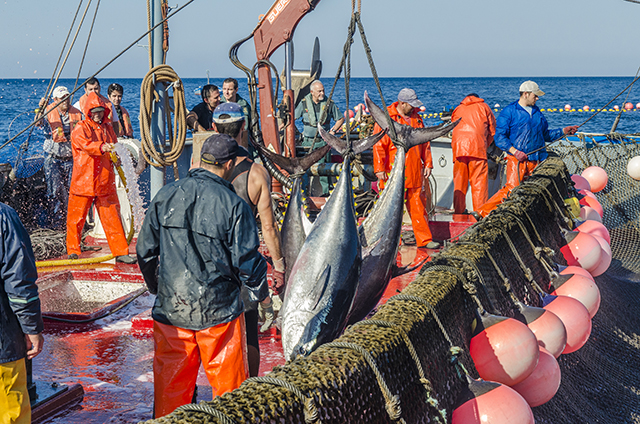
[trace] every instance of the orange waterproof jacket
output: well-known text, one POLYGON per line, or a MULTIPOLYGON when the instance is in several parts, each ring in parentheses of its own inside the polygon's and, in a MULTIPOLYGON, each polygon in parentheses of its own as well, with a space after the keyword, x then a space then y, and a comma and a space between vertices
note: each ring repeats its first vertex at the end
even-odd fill
POLYGON ((483 99, 473 96, 467 96, 455 110, 452 115, 452 122, 461 119, 459 124, 454 128, 452 138, 452 150, 454 159, 460 157, 470 157, 482 159, 487 159, 487 149, 492 142, 495 134, 496 126, 496 120, 489 106, 485 103, 483 99))
MULTIPOLYGON (((423 184, 423 166, 433 169, 433 165, 429 141, 428 142, 412 148, 406 153, 405 180, 405 188, 420 188, 423 184)), ((373 148, 373 158, 374 172, 390 172, 395 159, 396 149, 389 136, 384 136, 373 148)), ((392 120, 406 125, 407 123, 397 110, 398 101, 387 107, 392 120)), ((418 113, 418 109, 415 108, 410 118, 411 127, 418 128, 425 128, 422 119, 418 113)), ((381 128, 376 124, 374 128, 374 133, 381 131, 381 128)))
MULTIPOLYGON (((54 103, 46 107, 46 112, 49 112, 46 116, 48 122, 51 130, 51 137, 53 141, 57 143, 71 141, 66 139, 60 114, 58 108, 50 112, 54 105, 58 101, 54 100, 54 103)), ((78 123, 82 120, 82 116, 81 112, 72 106, 69 106, 68 112, 69 116, 70 131, 72 131, 78 123)))
POLYGON ((86 118, 77 125, 71 136, 73 159, 73 170, 70 188, 70 194, 82 196, 106 196, 116 192, 115 183, 115 177, 109 153, 102 153, 101 146, 105 143, 116 143, 117 139, 111 124, 107 117, 110 112, 109 106, 94 93, 89 93, 83 112, 86 118), (103 122, 99 124, 92 120, 90 110, 100 106, 105 107, 103 122))
MULTIPOLYGON (((118 122, 116 134, 118 138, 124 136, 129 137, 133 137, 133 130, 131 122, 129 113, 125 107, 121 105, 120 107, 124 123, 124 129, 120 123, 117 114, 116 110, 115 105, 111 104, 112 115, 112 122, 118 122)), ((114 127, 114 132, 116 129, 114 127)))

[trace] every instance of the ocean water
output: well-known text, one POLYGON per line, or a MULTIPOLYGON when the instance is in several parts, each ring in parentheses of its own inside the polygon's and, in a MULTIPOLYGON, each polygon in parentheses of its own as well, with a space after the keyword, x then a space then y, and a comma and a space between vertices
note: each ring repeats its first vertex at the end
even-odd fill
MULTIPOLYGON (((476 93, 492 107, 497 109, 496 116, 504 106, 518 99, 518 88, 521 82, 528 78, 381 78, 381 86, 387 105, 396 100, 397 94, 404 87, 413 88, 425 106, 426 116, 454 107, 469 93, 476 93)), ((540 109, 563 109, 567 104, 574 108, 576 112, 544 112, 551 128, 583 124, 593 112, 578 111, 586 105, 593 109, 601 108, 620 92, 632 81, 634 77, 544 77, 534 79, 546 93, 538 102, 540 109)), ((28 125, 34 119, 34 110, 47 87, 49 80, 37 79, 0 79, 0 146, 28 125)), ((44 135, 42 129, 36 128, 27 132, 0 150, 0 162, 14 162, 21 146, 29 149, 24 154, 28 157, 41 152, 44 135)), ((134 126, 135 136, 139 136, 138 117, 141 79, 100 79, 105 91, 109 84, 117 82, 124 86, 123 105, 129 110, 134 126)), ((353 78, 350 83, 349 104, 351 108, 362 102, 365 90, 369 92, 372 99, 379 103, 379 96, 373 78, 353 78)), ((601 113, 584 125, 580 130, 586 132, 604 133, 610 131, 618 112, 605 111, 601 113)), ((640 111, 634 110, 622 114, 617 130, 621 133, 640 133, 640 111)), ((200 97, 193 92, 208 81, 203 78, 184 79, 186 103, 189 108, 200 102, 200 97)), ((633 86, 628 97, 626 92, 606 109, 613 108, 617 103, 621 108, 625 100, 635 105, 640 103, 640 87, 633 86)), ((342 111, 346 108, 346 97, 344 79, 337 83, 333 99, 342 111)), ((248 99, 245 78, 236 77, 240 83, 239 94, 248 99)), ((327 96, 333 83, 333 78, 323 78, 327 96)), ((426 117, 425 125, 435 125, 441 121, 437 118, 426 117)), ((58 84, 73 88, 75 80, 60 80, 58 84)), ((223 78, 212 78, 211 83, 221 87, 223 78)))

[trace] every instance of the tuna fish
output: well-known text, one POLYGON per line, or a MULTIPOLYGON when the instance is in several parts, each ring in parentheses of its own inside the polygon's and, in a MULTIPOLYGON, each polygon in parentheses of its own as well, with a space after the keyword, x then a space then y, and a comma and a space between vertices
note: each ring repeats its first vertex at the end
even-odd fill
MULTIPOLYGON (((398 140, 395 144, 397 151, 389 179, 377 203, 359 228, 359 238, 361 243, 363 260, 361 275, 356 295, 349 316, 348 324, 352 324, 363 319, 375 308, 391 279, 414 269, 422 263, 410 268, 400 268, 395 265, 401 232, 404 200, 404 188, 405 154, 408 149, 448 133, 456 126, 458 122, 426 128, 414 128, 393 121, 398 140)), ((384 129, 389 128, 385 112, 372 102, 365 91, 365 101, 375 121, 384 129)))
MULTIPOLYGON (((353 148, 341 152, 345 156, 339 181, 336 188, 318 216, 300 251, 297 259, 291 270, 283 304, 280 313, 282 317, 282 341, 285 358, 291 360, 300 355, 307 355, 323 343, 330 342, 342 332, 347 322, 347 315, 353 301, 360 275, 361 257, 361 250, 356 223, 351 176, 351 152, 358 153, 370 147, 382 138, 386 132, 382 132, 359 142, 353 148)), ((331 145, 330 135, 319 127, 320 134, 331 145)))

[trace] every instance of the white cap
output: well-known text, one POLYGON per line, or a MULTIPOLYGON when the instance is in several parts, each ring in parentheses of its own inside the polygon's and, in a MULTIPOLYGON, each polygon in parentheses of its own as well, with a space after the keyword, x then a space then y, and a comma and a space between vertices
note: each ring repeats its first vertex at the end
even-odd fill
POLYGON ((542 91, 541 91, 537 83, 536 83, 532 81, 526 81, 521 84, 521 85, 519 89, 519 92, 531 92, 540 97, 546 94, 542 91))
POLYGON ((54 89, 52 96, 53 98, 62 99, 70 94, 68 90, 67 87, 61 86, 59 86, 54 89))

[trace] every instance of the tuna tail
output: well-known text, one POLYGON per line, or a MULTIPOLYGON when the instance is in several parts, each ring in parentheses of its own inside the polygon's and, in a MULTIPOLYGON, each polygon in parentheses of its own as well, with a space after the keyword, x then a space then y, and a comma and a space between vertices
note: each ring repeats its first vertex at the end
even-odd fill
POLYGON ((379 141, 386 135, 387 131, 386 129, 369 137, 352 142, 350 148, 347 142, 329 133, 318 124, 318 130, 321 136, 327 143, 329 145, 335 149, 341 154, 343 155, 351 150, 354 154, 358 154, 369 149, 379 141))
MULTIPOLYGON (((392 121, 393 126, 397 136, 398 140, 393 140, 394 144, 402 144, 407 151, 413 147, 430 141, 436 138, 444 135, 451 131, 458 124, 460 120, 450 123, 443 123, 436 126, 424 128, 412 128, 407 125, 402 124, 392 121)), ((368 94, 365 90, 364 98, 367 106, 372 116, 378 125, 383 129, 389 130, 387 114, 369 98, 368 94)))
POLYGON ((429 258, 427 257, 416 263, 405 266, 399 267, 398 266, 394 264, 392 267, 392 275, 391 277, 392 279, 406 274, 411 272, 417 269, 423 265, 429 258))
POLYGON ((332 146, 324 146, 316 149, 303 157, 299 158, 284 157, 271 151, 260 144, 254 143, 254 146, 259 149, 261 154, 281 168, 285 170, 291 175, 298 174, 302 174, 314 164, 324 157, 328 153, 332 146))

